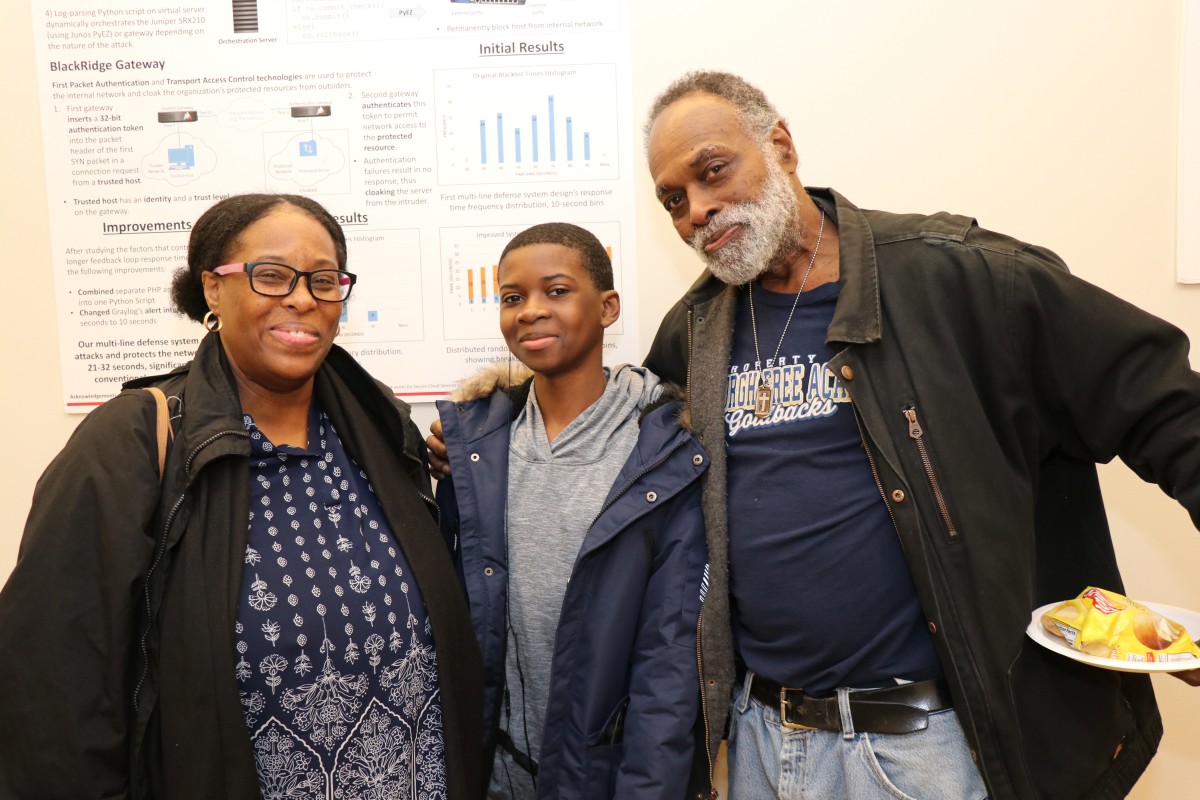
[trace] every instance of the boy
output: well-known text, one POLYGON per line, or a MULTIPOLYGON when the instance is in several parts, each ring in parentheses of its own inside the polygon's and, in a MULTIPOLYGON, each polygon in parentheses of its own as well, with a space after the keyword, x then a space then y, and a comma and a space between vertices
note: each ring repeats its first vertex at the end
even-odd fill
POLYGON ((699 699, 696 636, 706 555, 699 501, 700 479, 709 459, 699 444, 676 421, 682 404, 662 401, 663 387, 655 375, 634 366, 602 367, 603 332, 621 313, 608 254, 594 235, 572 224, 548 223, 523 231, 506 246, 499 263, 500 327, 511 352, 528 370, 513 381, 508 367, 472 379, 438 407, 453 474, 438 485, 444 531, 455 552, 485 663, 485 754, 495 760, 488 796, 495 798, 682 798, 691 768, 699 699))

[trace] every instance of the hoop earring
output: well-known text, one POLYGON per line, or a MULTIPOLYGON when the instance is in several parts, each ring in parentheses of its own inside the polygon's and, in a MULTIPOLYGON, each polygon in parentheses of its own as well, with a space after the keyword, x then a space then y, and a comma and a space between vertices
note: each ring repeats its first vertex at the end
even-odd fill
POLYGON ((205 315, 203 319, 202 324, 207 331, 212 332, 217 332, 221 330, 223 326, 223 321, 217 313, 210 310, 205 315))

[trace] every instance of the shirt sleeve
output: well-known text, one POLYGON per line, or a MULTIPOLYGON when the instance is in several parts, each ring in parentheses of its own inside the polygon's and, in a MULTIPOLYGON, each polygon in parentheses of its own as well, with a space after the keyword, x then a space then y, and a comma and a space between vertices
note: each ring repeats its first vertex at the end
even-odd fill
POLYGON ((1200 375, 1190 367, 1188 338, 1178 328, 1089 283, 1052 266, 1058 263, 1052 254, 1031 247, 1016 260, 1012 276, 1012 315, 1009 323, 1018 361, 1027 365, 1030 383, 1045 429, 1052 431, 1057 445, 1076 458, 1105 463, 1118 456, 1142 479, 1156 484, 1187 508, 1196 527, 1200 529, 1200 375))
POLYGON ((15 569, 0 594, 0 715, 0 796, 124 797, 129 785, 127 736, 132 709, 132 686, 138 669, 136 623, 141 583, 152 554, 154 537, 149 529, 159 498, 155 405, 149 392, 126 392, 90 413, 37 482, 15 569))

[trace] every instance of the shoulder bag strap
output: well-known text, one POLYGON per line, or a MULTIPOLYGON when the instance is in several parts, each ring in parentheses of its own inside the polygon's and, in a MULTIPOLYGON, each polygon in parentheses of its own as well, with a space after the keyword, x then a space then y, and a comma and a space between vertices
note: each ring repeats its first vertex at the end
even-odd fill
POLYGON ((163 478, 167 452, 168 440, 173 440, 174 432, 171 426, 168 406, 166 397, 162 390, 156 387, 145 387, 146 391, 150 392, 155 398, 157 409, 157 426, 158 470, 160 484, 163 478))

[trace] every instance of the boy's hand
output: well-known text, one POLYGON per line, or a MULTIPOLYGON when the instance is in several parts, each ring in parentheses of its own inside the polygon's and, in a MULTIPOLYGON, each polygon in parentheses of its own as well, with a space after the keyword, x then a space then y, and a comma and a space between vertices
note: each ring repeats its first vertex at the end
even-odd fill
POLYGON ((441 480, 449 476, 451 471, 448 459, 448 452, 444 441, 440 419, 434 419, 430 427, 431 435, 426 438, 426 442, 428 449, 428 459, 430 472, 434 479, 441 480))

